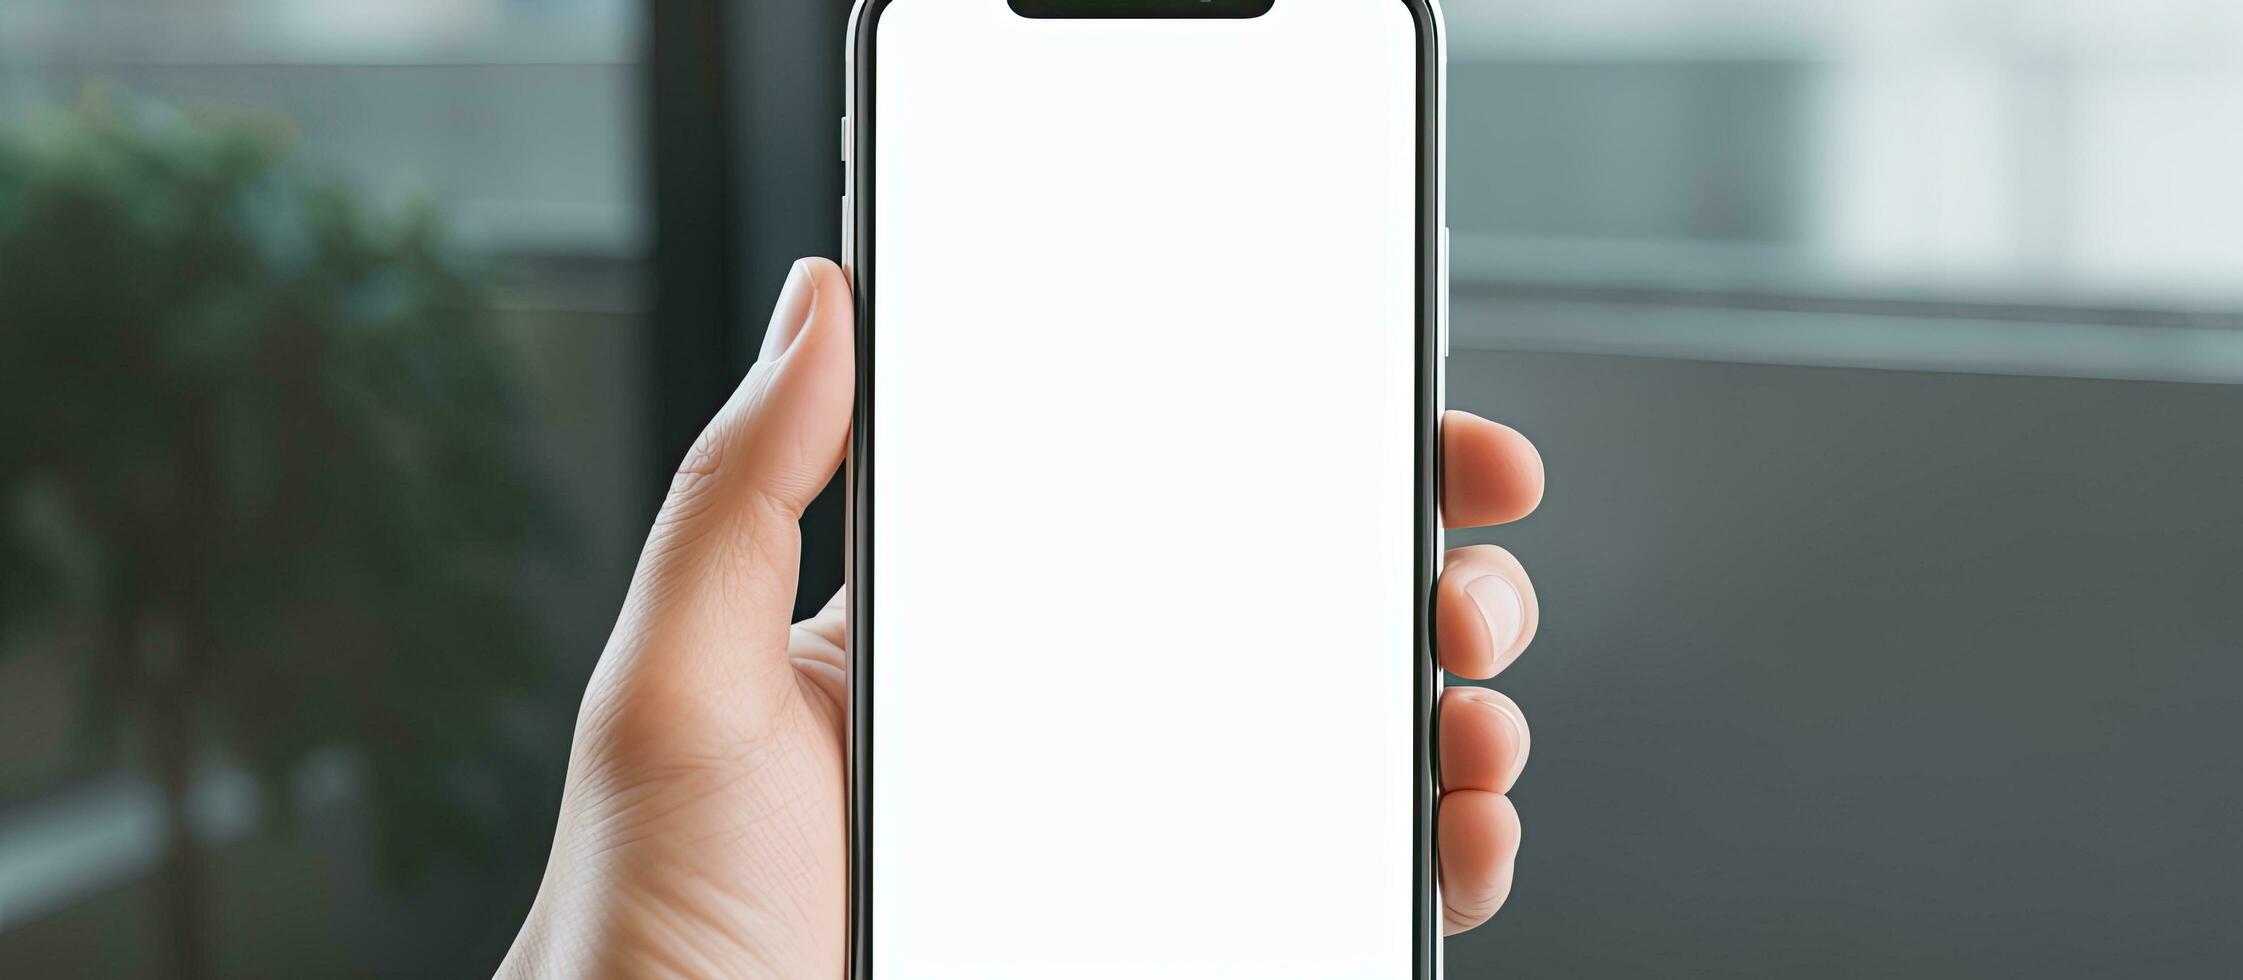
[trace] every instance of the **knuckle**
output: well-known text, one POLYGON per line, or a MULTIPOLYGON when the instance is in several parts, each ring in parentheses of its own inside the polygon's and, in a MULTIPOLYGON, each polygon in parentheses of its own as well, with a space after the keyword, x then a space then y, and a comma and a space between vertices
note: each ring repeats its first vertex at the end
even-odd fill
POLYGON ((1444 916, 1455 930, 1460 931, 1478 927, 1490 919, 1499 909, 1502 902, 1501 896, 1482 895, 1460 900, 1445 893, 1443 898, 1444 916))
POLYGON ((706 510, 714 496, 719 474, 725 462, 726 431, 722 420, 717 420, 703 430, 673 475, 664 503, 656 519, 657 527, 687 522, 706 510))

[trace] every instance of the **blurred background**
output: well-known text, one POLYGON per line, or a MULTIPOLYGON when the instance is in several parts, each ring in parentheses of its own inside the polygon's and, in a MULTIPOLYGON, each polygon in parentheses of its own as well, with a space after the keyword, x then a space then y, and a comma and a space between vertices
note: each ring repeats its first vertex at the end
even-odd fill
MULTIPOLYGON (((1546 612, 1536 647, 1503 681, 1537 721, 1518 894, 1494 924, 1449 944, 1451 976, 2227 976, 2243 953, 2231 923, 2243 795, 2232 760, 2243 657, 2243 8, 2223 0, 1459 0, 1449 5, 1455 321, 1450 403, 1518 425, 1547 455, 1552 495, 1523 525, 1451 537, 1510 546, 1535 574, 1546 612)), ((471 977, 494 967, 528 906, 547 848, 574 709, 670 467, 749 358, 788 259, 836 252, 844 4, 701 0, 0 0, 0 975, 471 977)), ((807 518, 809 603, 839 580, 839 514, 830 496, 807 518)))

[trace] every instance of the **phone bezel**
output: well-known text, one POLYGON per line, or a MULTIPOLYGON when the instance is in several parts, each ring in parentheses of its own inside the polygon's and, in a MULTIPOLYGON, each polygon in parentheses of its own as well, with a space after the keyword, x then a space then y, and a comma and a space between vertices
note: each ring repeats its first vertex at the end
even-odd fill
MULTIPOLYGON (((1438 507, 1440 414, 1444 397, 1446 259, 1445 250, 1445 31, 1437 0, 1384 0, 1402 3, 1411 14, 1417 44, 1416 297, 1415 570, 1411 668, 1415 679, 1412 741, 1415 767, 1413 874, 1413 979, 1430 980, 1440 974, 1441 911, 1438 907, 1435 820, 1438 798, 1435 732, 1441 677, 1433 647, 1432 606, 1442 547, 1438 507)), ((843 251, 855 302, 856 398, 849 457, 846 465, 847 639, 850 652, 847 756, 849 768, 849 977, 871 979, 871 736, 874 714, 870 682, 874 665, 869 632, 874 577, 871 556, 874 461, 871 452, 871 411, 874 395, 875 260, 873 163, 876 158, 875 78, 878 18, 893 0, 854 0, 846 52, 847 96, 843 140, 847 169, 843 207, 843 251)))

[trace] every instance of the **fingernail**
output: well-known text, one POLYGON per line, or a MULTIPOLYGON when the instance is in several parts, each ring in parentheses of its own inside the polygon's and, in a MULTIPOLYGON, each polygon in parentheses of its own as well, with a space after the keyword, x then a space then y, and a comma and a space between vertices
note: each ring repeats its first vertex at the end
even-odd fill
POLYGON ((1463 589, 1478 607, 1487 629, 1491 645, 1491 654, 1499 664, 1512 652, 1518 641, 1524 626, 1524 604, 1521 595, 1509 581, 1500 575, 1489 574, 1468 582, 1463 589))
POLYGON ((1518 780, 1527 762, 1529 750, 1529 737, 1524 718, 1514 709, 1491 700, 1490 705, 1502 719, 1506 727, 1511 751, 1510 770, 1501 784, 1507 792, 1518 780))
POLYGON ((759 354, 759 361, 768 361, 784 355, 806 324, 814 303, 815 289, 803 262, 797 261, 790 270, 766 329, 759 354))

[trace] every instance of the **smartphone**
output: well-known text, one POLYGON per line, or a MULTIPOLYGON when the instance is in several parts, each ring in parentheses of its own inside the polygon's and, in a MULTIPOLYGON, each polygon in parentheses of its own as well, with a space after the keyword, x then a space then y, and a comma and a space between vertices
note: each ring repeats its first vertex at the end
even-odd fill
POLYGON ((1438 555, 1436 430, 1444 342, 1443 37, 1432 0, 859 0, 851 25, 844 246, 857 304, 857 404, 849 472, 853 976, 880 980, 1110 978, 1423 978, 1438 975, 1431 730, 1438 683, 1428 624, 1438 555))

